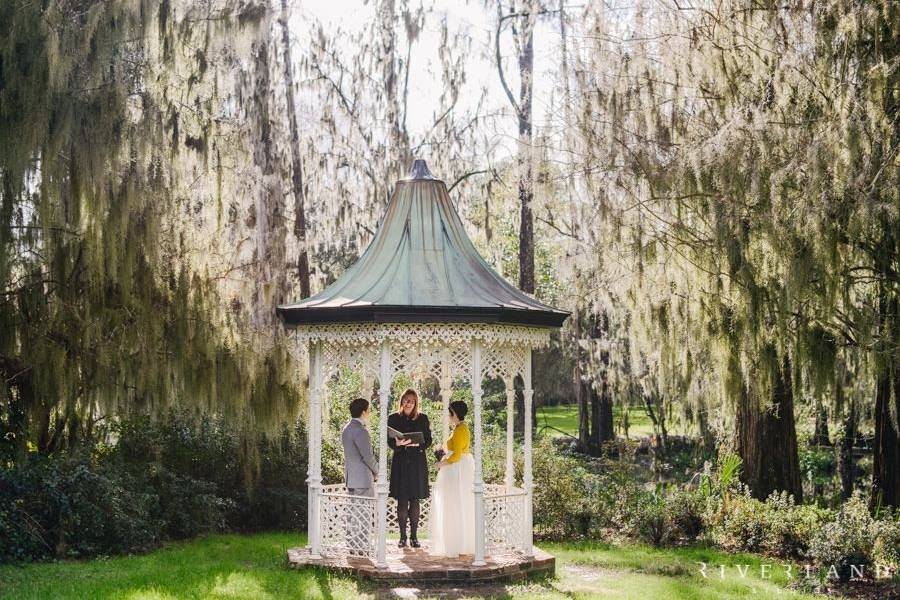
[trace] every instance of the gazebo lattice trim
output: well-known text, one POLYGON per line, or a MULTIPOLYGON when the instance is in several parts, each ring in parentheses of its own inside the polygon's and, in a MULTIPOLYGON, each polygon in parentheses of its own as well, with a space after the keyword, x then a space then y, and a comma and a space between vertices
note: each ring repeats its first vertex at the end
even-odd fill
POLYGON ((549 328, 489 323, 335 323, 329 324, 298 326, 295 331, 300 342, 323 342, 340 345, 376 344, 387 339, 399 344, 416 343, 424 343, 430 345, 464 345, 475 339, 481 340, 487 346, 506 343, 527 346, 533 348, 546 346, 550 340, 549 328))
POLYGON ((484 324, 473 326, 469 336, 464 335, 464 326, 455 324, 346 324, 307 327, 298 331, 298 342, 321 342, 324 354, 323 375, 327 378, 339 370, 345 368, 375 380, 379 379, 380 356, 378 346, 384 340, 391 340, 392 378, 404 372, 418 382, 430 376, 440 381, 443 375, 442 364, 449 363, 453 379, 469 379, 471 368, 471 341, 478 340, 483 342, 482 376, 497 377, 510 384, 515 376, 524 373, 526 360, 530 360, 530 349, 546 345, 549 341, 549 330, 530 327, 484 324))

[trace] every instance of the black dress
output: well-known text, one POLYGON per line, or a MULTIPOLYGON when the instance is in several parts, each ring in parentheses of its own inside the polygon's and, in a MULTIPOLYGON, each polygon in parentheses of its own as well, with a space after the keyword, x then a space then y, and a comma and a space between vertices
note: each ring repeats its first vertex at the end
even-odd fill
POLYGON ((393 451, 389 484, 389 495, 394 498, 420 499, 429 497, 428 468, 426 451, 433 441, 428 418, 421 412, 414 421, 400 412, 389 415, 387 425, 404 433, 416 431, 422 432, 425 442, 417 447, 396 446, 395 440, 389 437, 387 442, 393 451))

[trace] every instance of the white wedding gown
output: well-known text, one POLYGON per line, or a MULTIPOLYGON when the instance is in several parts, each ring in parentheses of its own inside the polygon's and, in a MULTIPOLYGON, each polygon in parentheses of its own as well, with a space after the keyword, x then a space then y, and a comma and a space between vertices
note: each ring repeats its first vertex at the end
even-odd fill
POLYGON ((473 486, 474 482, 474 461, 471 453, 464 453, 460 460, 439 469, 433 489, 430 520, 430 553, 435 556, 456 557, 462 554, 474 554, 475 548, 474 515, 475 511, 473 486))

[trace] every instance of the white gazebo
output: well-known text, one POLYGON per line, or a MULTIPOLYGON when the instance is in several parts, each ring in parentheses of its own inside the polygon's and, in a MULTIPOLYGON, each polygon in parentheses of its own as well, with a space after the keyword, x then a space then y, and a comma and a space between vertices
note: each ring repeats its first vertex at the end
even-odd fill
MULTIPOLYGON (((424 162, 417 159, 408 177, 398 182, 377 233, 361 258, 329 287, 309 299, 279 307, 279 314, 308 348, 310 360, 309 397, 308 555, 311 559, 358 557, 370 560, 377 570, 388 567, 387 538, 398 525, 388 497, 387 417, 391 403, 391 382, 403 372, 417 382, 432 376, 439 384, 441 402, 445 408, 455 387, 470 386, 473 400, 470 413, 473 436, 476 550, 469 563, 477 568, 499 554, 533 557, 532 530, 532 427, 524 428, 524 480, 515 481, 513 428, 514 378, 522 378, 525 423, 531 423, 532 391, 531 352, 548 342, 551 329, 559 327, 569 314, 543 304, 510 285, 484 261, 472 244, 450 200, 445 184, 432 176, 424 162), (321 460, 325 383, 340 369, 350 369, 361 376, 367 394, 378 381, 378 431, 372 433, 378 449, 379 468, 375 498, 348 495, 343 484, 322 485, 321 460), (507 411, 504 483, 485 485, 482 472, 482 381, 493 376, 505 382, 507 411)), ((448 436, 447 410, 442 410, 444 417, 434 442, 442 443, 448 436)), ((421 537, 427 540, 428 502, 422 503, 421 537)))

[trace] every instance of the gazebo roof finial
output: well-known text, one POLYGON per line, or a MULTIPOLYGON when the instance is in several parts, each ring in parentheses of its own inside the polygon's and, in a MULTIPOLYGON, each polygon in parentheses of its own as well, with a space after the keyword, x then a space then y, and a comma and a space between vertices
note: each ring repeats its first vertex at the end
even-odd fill
POLYGON ((430 171, 425 160, 423 159, 415 159, 413 164, 405 179, 406 180, 435 180, 437 179, 430 171))

